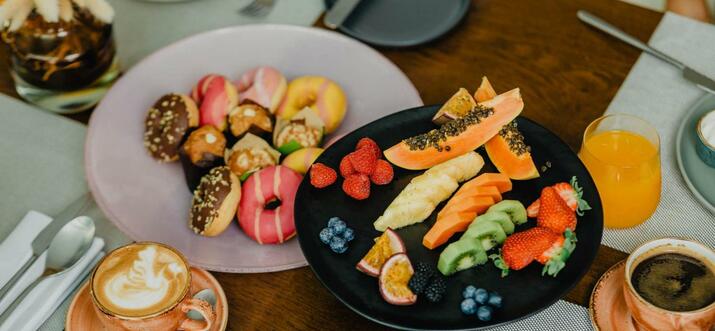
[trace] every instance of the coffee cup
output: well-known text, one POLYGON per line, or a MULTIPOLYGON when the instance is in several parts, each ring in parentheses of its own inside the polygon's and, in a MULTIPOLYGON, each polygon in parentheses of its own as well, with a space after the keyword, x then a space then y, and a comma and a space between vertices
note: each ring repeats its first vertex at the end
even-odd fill
POLYGON ((711 330, 715 325, 715 252, 711 249, 694 241, 672 238, 665 238, 648 242, 637 248, 626 260, 624 290, 625 301, 633 318, 643 329, 656 331, 681 330, 711 330))
POLYGON ((167 245, 151 242, 137 242, 120 247, 110 252, 97 264, 90 278, 90 293, 97 316, 106 330, 209 330, 215 322, 215 313, 209 303, 191 297, 191 269, 182 254, 167 245), (186 314, 191 310, 196 310, 202 315, 203 321, 190 320, 186 314))

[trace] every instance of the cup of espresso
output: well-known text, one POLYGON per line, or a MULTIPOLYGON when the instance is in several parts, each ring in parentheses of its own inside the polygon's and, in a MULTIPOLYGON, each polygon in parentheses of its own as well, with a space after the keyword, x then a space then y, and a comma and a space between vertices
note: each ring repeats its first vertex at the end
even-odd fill
POLYGON ((626 260, 624 290, 625 301, 633 317, 639 325, 648 330, 658 331, 677 330, 711 330, 715 325, 715 251, 695 241, 671 238, 665 238, 648 242, 637 248, 626 260))
POLYGON ((96 266, 90 278, 90 292, 97 316, 107 330, 209 330, 214 323, 215 315, 210 304, 204 301, 192 298, 190 293, 191 281, 190 267, 181 253, 170 247, 159 243, 149 242, 140 242, 126 245, 109 252, 96 266), (192 309, 198 311, 203 317, 204 321, 197 321, 187 318, 186 313, 192 309))

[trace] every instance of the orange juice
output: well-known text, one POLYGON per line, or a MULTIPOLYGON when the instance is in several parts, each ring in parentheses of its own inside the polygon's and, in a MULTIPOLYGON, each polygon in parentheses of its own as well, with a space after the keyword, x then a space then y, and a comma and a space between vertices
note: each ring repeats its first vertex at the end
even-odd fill
POLYGON ((622 130, 608 130, 586 135, 579 156, 588 169, 598 188, 603 205, 605 226, 613 228, 621 228, 634 226, 643 222, 653 214, 659 202, 661 187, 661 173, 658 146, 642 135, 622 130))

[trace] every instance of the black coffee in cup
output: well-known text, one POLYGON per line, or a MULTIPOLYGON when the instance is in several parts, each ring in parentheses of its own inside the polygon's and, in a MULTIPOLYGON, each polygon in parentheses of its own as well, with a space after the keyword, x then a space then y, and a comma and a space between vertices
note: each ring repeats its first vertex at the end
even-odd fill
POLYGON ((676 311, 680 312, 697 310, 706 307, 715 301, 715 275, 712 269, 703 262, 693 257, 682 254, 669 252, 650 257, 639 263, 635 268, 631 276, 631 282, 636 292, 647 301, 660 308, 670 311, 676 311))

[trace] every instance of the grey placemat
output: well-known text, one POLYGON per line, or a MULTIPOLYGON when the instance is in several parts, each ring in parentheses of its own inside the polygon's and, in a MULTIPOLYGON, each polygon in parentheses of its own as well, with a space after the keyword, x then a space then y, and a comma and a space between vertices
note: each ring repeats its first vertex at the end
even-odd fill
MULTIPOLYGON (((675 146, 677 129, 686 112, 705 92, 683 79, 679 70, 647 54, 643 54, 636 63, 608 108, 607 113, 627 113, 642 117, 657 128, 661 141, 662 190, 660 203, 654 215, 644 223, 636 227, 621 230, 609 229, 604 230, 603 244, 629 253, 642 243, 662 237, 673 236, 695 239, 711 247, 715 247, 715 216, 699 204, 687 187, 679 171, 675 157, 675 146)), ((666 13, 651 38, 650 45, 678 59, 697 70, 711 77, 715 76, 715 26, 698 22, 672 13, 666 13)), ((638 204, 638 197, 633 197, 633 202, 638 204)))

